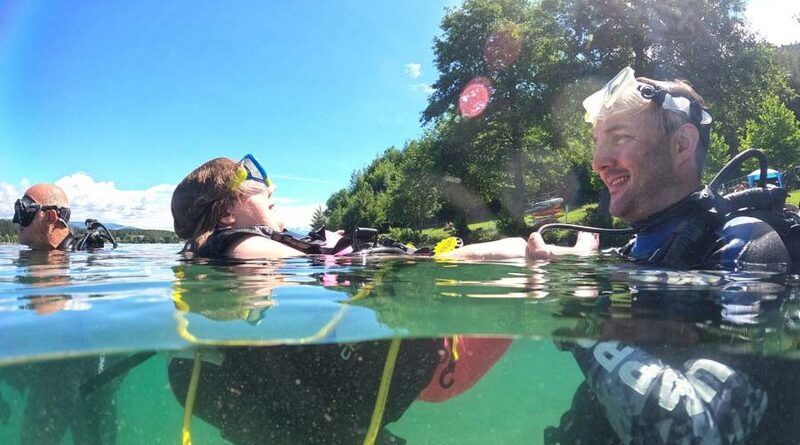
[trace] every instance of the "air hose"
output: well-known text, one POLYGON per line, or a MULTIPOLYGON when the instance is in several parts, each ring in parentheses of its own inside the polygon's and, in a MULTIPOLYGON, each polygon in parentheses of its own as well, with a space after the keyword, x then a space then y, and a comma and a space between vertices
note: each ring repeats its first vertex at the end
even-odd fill
POLYGON ((401 342, 401 340, 396 338, 391 341, 382 375, 379 389, 375 405, 369 427, 364 441, 364 445, 374 445, 380 428, 388 397, 391 382, 401 342))
POLYGON ((187 392, 182 429, 182 445, 191 445, 191 426, 192 414, 196 397, 202 363, 199 351, 195 351, 194 360, 190 382, 187 392))

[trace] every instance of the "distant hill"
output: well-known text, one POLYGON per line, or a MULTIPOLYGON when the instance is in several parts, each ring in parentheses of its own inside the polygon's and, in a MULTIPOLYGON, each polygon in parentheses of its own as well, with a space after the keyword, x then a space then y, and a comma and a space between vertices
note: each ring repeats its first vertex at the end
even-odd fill
MULTIPOLYGON (((130 226, 126 226, 114 223, 102 223, 110 230, 149 230, 147 229, 141 229, 134 227, 130 226)), ((72 221, 68 224, 72 227, 76 229, 81 230, 85 229, 85 221, 72 221)))
MULTIPOLYGON (((133 228, 113 223, 105 224, 119 243, 131 243, 135 244, 144 243, 178 243, 181 242, 174 232, 166 230, 154 230, 133 228)), ((9 220, 0 219, 0 242, 10 243, 14 243, 18 242, 18 227, 9 220)), ((85 226, 82 221, 81 223, 72 222, 71 226, 81 232, 85 232, 85 226)))

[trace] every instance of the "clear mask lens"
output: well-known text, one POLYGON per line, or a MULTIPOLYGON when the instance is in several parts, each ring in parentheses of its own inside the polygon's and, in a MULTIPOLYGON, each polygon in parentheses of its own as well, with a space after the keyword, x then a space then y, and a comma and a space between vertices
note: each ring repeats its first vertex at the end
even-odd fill
POLYGON ((601 89, 588 97, 583 101, 583 105, 586 111, 585 118, 586 122, 594 124, 597 120, 606 116, 606 115, 633 111, 639 108, 648 101, 637 90, 638 85, 632 68, 626 67, 613 78, 601 89))
POLYGON ((254 180, 262 183, 269 187, 271 183, 264 169, 258 162, 253 155, 247 154, 241 161, 242 166, 244 167, 247 172, 247 180, 254 180))
MULTIPOLYGON (((588 97, 582 102, 586 111, 585 116, 585 121, 594 125, 599 120, 613 114, 631 113, 642 110, 644 105, 656 98, 656 88, 651 85, 640 83, 636 80, 634 69, 627 67, 622 70, 601 89, 588 97)), ((693 103, 690 99, 683 97, 674 97, 669 94, 662 93, 657 100, 663 99, 661 106, 665 109, 681 115, 688 120, 698 125, 709 125, 712 121, 710 114, 695 103, 694 106, 696 115, 693 116, 693 103)))

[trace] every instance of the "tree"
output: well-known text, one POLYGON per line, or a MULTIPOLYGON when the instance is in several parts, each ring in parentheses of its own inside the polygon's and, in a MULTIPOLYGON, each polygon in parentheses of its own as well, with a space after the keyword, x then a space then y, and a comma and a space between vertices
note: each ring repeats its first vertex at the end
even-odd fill
POLYGON ((579 58, 586 60, 584 75, 598 75, 605 80, 626 65, 632 66, 638 75, 660 79, 680 78, 688 80, 711 106, 711 113, 717 123, 718 129, 734 155, 739 147, 739 132, 765 95, 774 94, 787 99, 795 95, 789 85, 786 71, 775 63, 775 49, 770 45, 760 40, 747 28, 744 18, 744 2, 740 0, 639 0, 635 2, 580 0, 567 0, 562 3, 560 20, 571 30, 570 34, 574 40, 573 47, 581 49, 579 58))
MULTIPOLYGON (((791 86, 796 92, 800 91, 800 42, 795 44, 787 45, 778 48, 777 53, 778 58, 781 64, 789 73, 789 81, 791 86)), ((786 104, 794 112, 796 116, 800 117, 800 100, 796 97, 786 104)), ((798 21, 800 24, 800 16, 798 16, 798 21)))
POLYGON ((756 119, 748 120, 745 129, 745 133, 740 144, 742 148, 759 148, 765 151, 772 165, 783 170, 800 162, 800 124, 792 112, 776 95, 770 95, 765 98, 758 108, 758 114, 756 119))
POLYGON ((418 230, 422 229, 426 223, 435 217, 441 208, 441 195, 436 185, 439 180, 434 172, 434 165, 431 154, 434 143, 433 138, 429 135, 420 140, 408 143, 404 150, 402 160, 399 166, 400 175, 398 180, 391 183, 387 193, 389 198, 387 208, 387 221, 390 226, 399 227, 411 227, 418 230))
MULTIPOLYGON (((447 123, 453 137, 441 147, 456 152, 454 156, 442 156, 449 163, 441 165, 443 172, 481 170, 482 178, 492 178, 495 184, 484 187, 470 187, 478 196, 490 190, 492 195, 502 200, 513 218, 521 224, 525 200, 530 191, 525 177, 532 160, 545 149, 552 148, 552 133, 545 128, 551 102, 561 86, 571 82, 571 51, 567 47, 563 29, 558 25, 549 9, 550 2, 532 3, 522 0, 468 0, 461 7, 451 10, 442 21, 442 35, 434 40, 435 62, 440 73, 427 107, 422 114, 422 122, 447 123), (455 104, 463 101, 461 94, 479 80, 491 94, 491 99, 480 117, 462 118, 457 115, 455 104), (539 138, 528 138, 530 128, 540 126, 539 138)), ((459 178, 472 178, 465 175, 455 175, 459 178)))
POLYGON ((328 223, 333 226, 350 231, 356 227, 375 227, 383 230, 388 229, 387 213, 390 197, 387 192, 400 177, 399 166, 402 160, 402 152, 392 147, 387 150, 364 169, 353 173, 349 187, 336 192, 328 199, 327 204, 329 214, 328 223))
POLYGON ((322 206, 318 206, 313 213, 312 218, 310 225, 313 230, 317 230, 322 227, 327 226, 327 216, 325 210, 322 206))
POLYGON ((722 136, 717 132, 711 131, 710 144, 707 155, 702 177, 703 183, 708 184, 725 165, 732 158, 730 154, 730 149, 722 136))

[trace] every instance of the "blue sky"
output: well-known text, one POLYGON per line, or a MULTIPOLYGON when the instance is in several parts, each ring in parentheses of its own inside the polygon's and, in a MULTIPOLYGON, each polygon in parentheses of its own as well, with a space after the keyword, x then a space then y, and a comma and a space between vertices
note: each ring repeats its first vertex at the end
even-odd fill
MULTIPOLYGON (((448 2, 425 0, 394 2, 349 1, 234 2, 222 8, 219 2, 169 2, 157 1, 111 2, 59 1, 24 2, 13 0, 0 5, 0 182, 18 189, 35 182, 53 182, 79 172, 96 182, 114 182, 105 192, 146 190, 159 184, 175 184, 194 167, 215 156, 237 157, 253 151, 275 178, 285 206, 309 206, 324 202, 331 192, 346 185, 353 170, 363 166, 388 146, 398 146, 421 133, 419 116, 426 103, 426 88, 435 78, 431 45, 448 2)), ((9 202, 1 203, 7 215, 9 202)), ((91 186, 84 177, 80 184, 91 186)))
MULTIPOLYGON (((58 182, 71 194, 76 219, 94 216, 110 221, 146 227, 170 228, 168 201, 173 186, 188 172, 208 159, 219 156, 238 157, 247 152, 255 153, 278 184, 281 203, 292 225, 302 224, 316 205, 323 203, 332 191, 347 185, 352 171, 365 165, 384 149, 421 135, 419 116, 426 104, 427 86, 436 79, 431 47, 446 6, 458 5, 459 0, 349 1, 268 1, 206 2, 136 0, 131 2, 3 0, 0 4, 0 218, 9 217, 13 200, 29 183, 58 182)), ((775 21, 798 7, 788 0, 753 0, 749 14, 755 25, 777 33, 775 21)), ((799 38, 789 24, 788 38, 799 38)))

